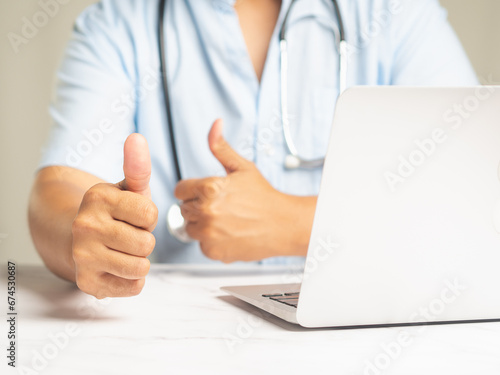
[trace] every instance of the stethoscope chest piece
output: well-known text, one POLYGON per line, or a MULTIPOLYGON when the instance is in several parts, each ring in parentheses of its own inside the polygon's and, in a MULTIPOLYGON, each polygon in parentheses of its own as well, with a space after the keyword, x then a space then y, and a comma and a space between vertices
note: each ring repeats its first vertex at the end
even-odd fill
POLYGON ((168 211, 166 220, 166 224, 170 234, 175 238, 181 242, 185 243, 189 243, 195 241, 186 233, 186 223, 181 213, 180 205, 176 204, 173 204, 168 211))

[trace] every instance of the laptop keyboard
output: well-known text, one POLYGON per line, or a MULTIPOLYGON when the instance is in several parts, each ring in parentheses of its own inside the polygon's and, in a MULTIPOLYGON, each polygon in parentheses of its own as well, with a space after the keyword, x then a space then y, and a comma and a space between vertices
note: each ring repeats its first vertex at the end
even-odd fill
POLYGON ((285 293, 265 294, 261 296, 267 298, 268 298, 274 301, 290 306, 297 308, 298 300, 299 296, 299 292, 293 292, 289 293, 285 293))

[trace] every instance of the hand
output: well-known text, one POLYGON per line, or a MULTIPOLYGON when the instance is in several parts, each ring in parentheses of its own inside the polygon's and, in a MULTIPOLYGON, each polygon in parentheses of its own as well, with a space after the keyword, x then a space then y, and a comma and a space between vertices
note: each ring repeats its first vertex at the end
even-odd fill
POLYGON ((253 163, 243 158, 232 149, 222 136, 222 120, 216 120, 209 134, 209 145, 213 154, 224 167, 227 173, 226 177, 215 177, 180 181, 175 190, 175 196, 182 201, 181 212, 187 223, 186 230, 190 237, 200 242, 201 249, 207 257, 227 263, 237 261, 255 261, 274 256, 293 255, 305 255, 310 234, 316 201, 316 197, 297 197, 281 193, 274 189, 262 175, 253 163))
POLYGON ((75 264, 77 285, 81 290, 98 298, 134 296, 140 293, 151 265, 147 257, 154 251, 155 239, 152 232, 157 223, 158 211, 151 199, 149 184, 151 172, 151 162, 147 142, 141 135, 133 134, 127 138, 124 148, 124 169, 125 179, 118 184, 98 184, 89 189, 84 196, 72 227, 73 239, 72 253, 75 264))

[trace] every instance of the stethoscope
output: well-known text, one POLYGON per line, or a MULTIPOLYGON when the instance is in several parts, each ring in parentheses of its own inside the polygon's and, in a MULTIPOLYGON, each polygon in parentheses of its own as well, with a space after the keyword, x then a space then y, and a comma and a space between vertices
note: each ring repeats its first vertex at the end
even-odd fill
MULTIPOLYGON (((286 37, 287 23, 291 10, 297 0, 292 0, 286 14, 279 33, 280 43, 280 65, 281 73, 280 77, 281 83, 280 87, 281 121, 285 143, 289 154, 285 158, 284 165, 286 169, 312 169, 321 167, 324 163, 324 158, 308 159, 301 157, 296 146, 291 133, 288 112, 288 46, 286 37)), ((158 36, 160 60, 160 67, 162 75, 162 81, 170 142, 175 169, 176 178, 178 182, 182 180, 172 117, 166 62, 164 21, 166 10, 166 0, 160 0, 158 26, 158 36)), ((347 55, 348 51, 343 21, 337 0, 332 0, 339 26, 339 49, 340 61, 339 94, 345 90, 347 83, 347 55)), ((171 235, 180 241, 186 243, 193 241, 186 232, 186 225, 179 204, 173 204, 167 214, 167 227, 171 235)))

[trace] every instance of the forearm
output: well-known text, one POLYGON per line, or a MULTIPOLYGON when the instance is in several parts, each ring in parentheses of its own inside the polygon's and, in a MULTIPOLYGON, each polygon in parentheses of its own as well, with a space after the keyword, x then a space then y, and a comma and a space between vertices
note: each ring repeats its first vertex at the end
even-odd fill
MULTIPOLYGON (((72 254, 72 224, 88 186, 99 180, 75 178, 74 182, 67 179, 72 175, 82 173, 77 172, 61 175, 59 167, 54 167, 41 172, 35 182, 30 199, 28 216, 31 234, 36 248, 47 267, 58 276, 71 281, 75 282, 75 269, 72 254)), ((72 172, 72 169, 61 169, 65 172, 72 172)))
POLYGON ((282 212, 282 223, 287 223, 282 226, 281 236, 283 240, 280 245, 281 251, 287 252, 283 255, 294 256, 306 256, 307 252, 316 208, 317 196, 310 196, 306 197, 298 196, 286 195, 286 207, 282 212))

